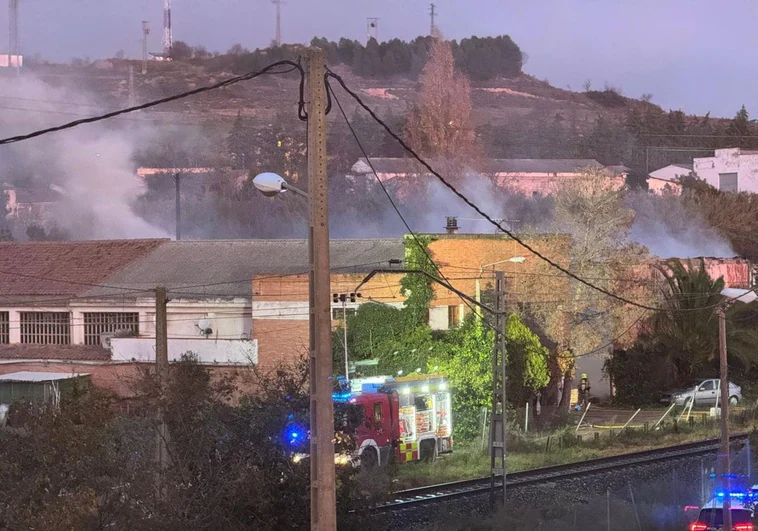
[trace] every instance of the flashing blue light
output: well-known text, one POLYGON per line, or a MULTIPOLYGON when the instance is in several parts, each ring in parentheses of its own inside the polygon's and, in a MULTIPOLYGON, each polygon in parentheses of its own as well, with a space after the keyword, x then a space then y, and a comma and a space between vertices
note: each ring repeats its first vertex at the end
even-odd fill
POLYGON ((296 439, 298 438, 300 434, 298 432, 294 431, 290 433, 290 438, 292 439, 296 439))
POLYGON ((352 393, 350 391, 346 391, 344 392, 336 392, 332 394, 333 401, 336 402, 346 402, 352 397, 352 393))

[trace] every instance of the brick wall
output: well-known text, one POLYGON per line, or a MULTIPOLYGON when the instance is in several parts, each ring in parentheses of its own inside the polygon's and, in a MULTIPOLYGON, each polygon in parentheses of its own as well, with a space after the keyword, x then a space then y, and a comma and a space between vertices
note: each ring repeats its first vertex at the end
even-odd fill
MULTIPOLYGON (((277 277, 263 275, 252 280, 253 306, 253 316, 252 337, 258 340, 258 362, 261 369, 266 370, 282 364, 289 364, 307 354, 309 342, 308 299, 308 275, 277 277)), ((372 301, 397 304, 404 300, 400 293, 400 281, 403 275, 380 273, 360 288, 362 298, 347 304, 348 308, 355 308, 361 304, 372 301)), ((365 277, 366 273, 332 273, 329 293, 352 293, 365 277)), ((342 303, 332 304, 333 308, 342 308, 342 303)), ((333 321, 333 326, 338 326, 340 321, 333 321)))

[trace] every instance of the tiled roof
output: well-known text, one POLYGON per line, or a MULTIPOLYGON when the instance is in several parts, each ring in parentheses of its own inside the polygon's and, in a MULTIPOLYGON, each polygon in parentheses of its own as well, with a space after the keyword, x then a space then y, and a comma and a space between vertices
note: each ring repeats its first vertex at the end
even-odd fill
MULTIPOLYGON (((601 166, 596 160, 592 159, 489 159, 484 162, 484 171, 488 173, 571 173, 590 166, 601 166)), ((372 158, 371 162, 378 173, 393 174, 409 174, 428 173, 415 159, 406 158, 372 158)), ((357 173, 371 173, 365 158, 360 158, 352 168, 357 173)))
MULTIPOLYGON (((170 288, 186 287, 183 293, 201 296, 249 296, 253 274, 306 274, 308 270, 308 251, 307 240, 239 240, 173 241, 167 242, 142 259, 134 262, 106 281, 109 286, 149 289, 158 286, 170 288)), ((404 259, 404 246, 401 238, 388 239, 356 239, 332 240, 330 245, 331 267, 342 272, 366 272, 377 267, 386 266, 391 259, 404 259)), ((84 296, 95 297, 121 292, 108 288, 92 288, 84 296)))
POLYGON ((2 344, 0 347, 0 360, 56 360, 79 361, 109 361, 111 358, 111 353, 107 350, 99 346, 81 345, 45 345, 23 344, 2 344))
POLYGON ((86 284, 100 284, 132 262, 145 256, 169 240, 150 239, 141 240, 82 241, 76 242, 0 242, 0 297, 37 296, 59 295, 74 296, 80 295, 91 287, 86 284))

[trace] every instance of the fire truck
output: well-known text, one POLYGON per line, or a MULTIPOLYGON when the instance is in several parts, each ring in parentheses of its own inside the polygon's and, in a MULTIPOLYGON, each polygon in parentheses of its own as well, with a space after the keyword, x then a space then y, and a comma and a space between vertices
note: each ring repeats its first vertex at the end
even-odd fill
POLYGON ((453 444, 453 430, 451 408, 451 396, 447 377, 439 375, 414 375, 402 377, 375 377, 350 380, 350 389, 338 391, 333 394, 337 412, 341 404, 357 406, 363 410, 364 421, 358 427, 355 432, 357 449, 351 460, 355 464, 370 466, 387 464, 393 458, 400 463, 422 460, 431 460, 441 454, 452 452, 453 444))

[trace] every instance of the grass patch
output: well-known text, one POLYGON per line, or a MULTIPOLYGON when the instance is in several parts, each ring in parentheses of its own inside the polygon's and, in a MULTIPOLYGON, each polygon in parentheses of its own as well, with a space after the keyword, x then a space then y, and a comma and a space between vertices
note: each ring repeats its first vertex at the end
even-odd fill
MULTIPOLYGON (((549 466, 578 462, 590 459, 687 443, 718 437, 719 431, 716 421, 705 425, 700 424, 679 426, 675 432, 672 423, 657 431, 629 430, 612 438, 607 434, 602 434, 599 442, 585 435, 585 441, 580 445, 577 441, 572 426, 552 433, 553 442, 550 451, 546 452, 546 438, 531 439, 524 437, 509 439, 506 465, 508 472, 514 472, 549 466), (559 448, 558 439, 563 439, 564 443, 559 448)), ((481 440, 477 442, 458 444, 452 454, 446 455, 431 463, 396 464, 392 470, 394 491, 487 476, 490 469, 490 460, 486 449, 482 450, 481 440)), ((751 424, 732 426, 733 433, 748 431, 755 426, 751 424)))

